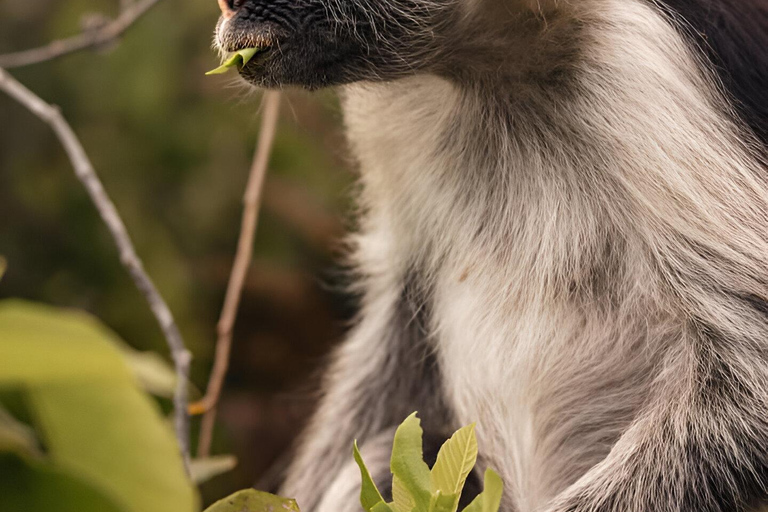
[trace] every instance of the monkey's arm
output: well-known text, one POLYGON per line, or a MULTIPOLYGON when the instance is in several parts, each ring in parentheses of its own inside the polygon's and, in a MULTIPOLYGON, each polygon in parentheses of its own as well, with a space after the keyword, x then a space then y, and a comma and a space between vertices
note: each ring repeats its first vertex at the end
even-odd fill
MULTIPOLYGON (((342 468, 352 462, 352 444, 355 439, 363 446, 378 434, 398 424, 413 411, 418 410, 426 421, 438 424, 445 420, 436 383, 436 369, 425 340, 425 312, 415 297, 414 285, 407 280, 393 279, 379 282, 367 292, 360 321, 336 355, 327 376, 320 405, 304 435, 303 442, 289 472, 282 494, 296 499, 303 512, 316 512, 321 501, 326 511, 329 500, 323 496, 340 487, 338 480, 342 468)), ((389 475, 387 458, 383 468, 370 467, 375 479, 381 471, 389 475)), ((360 509, 356 497, 352 497, 352 510, 360 509)), ((348 504, 337 504, 336 511, 347 510, 348 504)))
POLYGON ((754 341, 727 339, 722 333, 700 325, 687 328, 684 338, 670 353, 658 379, 656 392, 644 411, 623 435, 606 458, 555 500, 547 512, 740 512, 749 510, 767 497, 768 467, 768 376, 764 340, 754 341))

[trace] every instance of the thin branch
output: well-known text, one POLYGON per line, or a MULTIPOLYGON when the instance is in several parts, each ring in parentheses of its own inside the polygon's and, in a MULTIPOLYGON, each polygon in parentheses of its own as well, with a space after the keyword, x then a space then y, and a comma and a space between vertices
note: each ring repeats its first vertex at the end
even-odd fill
POLYGON ((190 411, 196 413, 204 412, 199 439, 197 457, 202 458, 209 456, 212 436, 216 415, 216 408, 228 368, 232 342, 232 335, 244 284, 251 261, 263 186, 277 125, 281 93, 274 91, 267 91, 264 95, 264 109, 258 143, 245 194, 241 228, 237 250, 221 314, 217 328, 217 338, 214 365, 205 395, 202 400, 190 406, 190 411))
POLYGON ((89 30, 68 38, 54 41, 44 46, 38 48, 0 55, 0 67, 8 69, 30 65, 52 60, 61 56, 86 49, 105 45, 117 39, 133 24, 161 0, 144 0, 129 4, 125 3, 121 4, 123 8, 117 18, 97 29, 89 30))
POLYGON ((123 222, 114 204, 107 194, 92 165, 80 141, 57 107, 47 103, 16 80, 0 67, 0 88, 50 126, 62 144, 73 166, 77 177, 86 189, 108 229, 118 249, 121 263, 129 272, 136 286, 144 296, 163 332, 174 362, 177 378, 174 400, 175 429, 185 467, 189 474, 189 418, 187 410, 187 388, 191 355, 187 349, 169 308, 144 269, 143 264, 137 254, 123 222))

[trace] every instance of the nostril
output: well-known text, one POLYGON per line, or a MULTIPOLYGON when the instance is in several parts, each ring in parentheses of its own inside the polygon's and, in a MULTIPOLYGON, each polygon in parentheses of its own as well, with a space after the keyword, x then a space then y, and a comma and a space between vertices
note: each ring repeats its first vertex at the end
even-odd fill
POLYGON ((234 16, 239 9, 245 4, 245 0, 218 0, 219 6, 225 18, 229 19, 234 16))
POLYGON ((227 19, 228 19, 234 16, 236 7, 232 4, 241 4, 243 0, 218 0, 218 4, 223 15, 227 19))

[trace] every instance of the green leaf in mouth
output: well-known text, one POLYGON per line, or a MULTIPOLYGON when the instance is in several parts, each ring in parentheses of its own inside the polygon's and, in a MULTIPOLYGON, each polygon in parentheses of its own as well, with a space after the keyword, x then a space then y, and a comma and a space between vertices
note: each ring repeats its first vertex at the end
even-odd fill
POLYGON ((217 68, 207 72, 206 75, 222 74, 227 72, 231 68, 236 66, 238 69, 242 69, 262 48, 248 48, 242 49, 233 54, 230 58, 217 68))

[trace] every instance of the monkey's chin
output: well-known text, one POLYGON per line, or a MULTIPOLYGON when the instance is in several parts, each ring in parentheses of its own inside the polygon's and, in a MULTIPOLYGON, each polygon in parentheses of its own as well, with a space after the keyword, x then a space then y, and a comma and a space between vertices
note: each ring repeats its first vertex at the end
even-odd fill
POLYGON ((286 77, 271 72, 263 67, 259 68, 255 66, 252 66, 247 69, 243 68, 239 70, 239 74, 242 80, 250 86, 255 88, 274 89, 279 89, 290 86, 296 86, 303 87, 305 84, 298 83, 286 77))
POLYGON ((286 86, 304 86, 299 76, 295 73, 290 72, 281 61, 280 56, 271 47, 260 52, 250 61, 237 70, 242 80, 252 87, 273 89, 282 88, 286 86))
POLYGON ((265 55, 260 59, 255 59, 239 70, 240 77, 253 87, 273 89, 288 87, 297 87, 312 91, 324 88, 337 86, 356 81, 333 69, 324 69, 300 63, 287 62, 282 59, 278 52, 271 52, 273 55, 265 55))
POLYGON ((238 70, 241 77, 250 85, 261 88, 279 88, 290 86, 313 90, 341 85, 365 79, 359 71, 361 65, 355 57, 360 53, 353 45, 339 41, 333 41, 320 37, 312 37, 306 34, 284 34, 276 35, 276 30, 264 31, 234 35, 224 32, 217 36, 217 45, 223 57, 231 56, 235 52, 248 48, 259 48, 259 51, 238 70))

